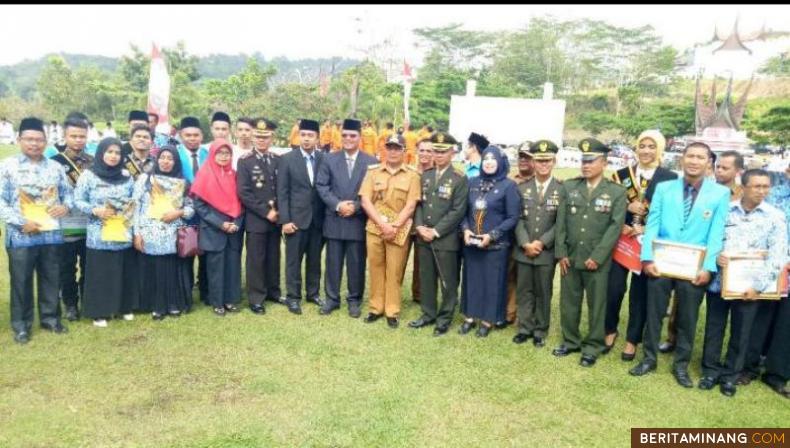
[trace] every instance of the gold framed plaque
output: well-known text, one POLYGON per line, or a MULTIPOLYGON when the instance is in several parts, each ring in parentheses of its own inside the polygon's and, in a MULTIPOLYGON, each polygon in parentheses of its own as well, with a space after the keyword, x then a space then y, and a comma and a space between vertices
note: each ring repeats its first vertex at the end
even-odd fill
MULTIPOLYGON (((722 269, 722 287, 721 296, 725 299, 741 299, 746 290, 753 287, 755 283, 769 269, 767 257, 767 251, 757 251, 748 253, 729 254, 727 266, 722 269)), ((770 286, 759 294, 759 299, 779 300, 783 289, 781 282, 783 269, 770 277, 770 286)))
POLYGON ((661 277, 692 281, 695 280, 698 273, 702 268, 706 250, 704 246, 691 245, 663 240, 654 240, 652 244, 653 246, 653 261, 661 277))

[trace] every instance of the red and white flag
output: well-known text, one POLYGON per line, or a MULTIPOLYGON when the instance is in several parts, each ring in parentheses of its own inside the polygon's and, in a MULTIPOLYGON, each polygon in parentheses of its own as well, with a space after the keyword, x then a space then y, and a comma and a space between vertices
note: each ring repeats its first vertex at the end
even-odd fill
POLYGON ((149 77, 149 90, 147 111, 150 113, 156 113, 159 117, 159 126, 169 130, 169 117, 168 110, 170 90, 170 80, 164 58, 157 46, 153 44, 151 56, 150 72, 149 77))

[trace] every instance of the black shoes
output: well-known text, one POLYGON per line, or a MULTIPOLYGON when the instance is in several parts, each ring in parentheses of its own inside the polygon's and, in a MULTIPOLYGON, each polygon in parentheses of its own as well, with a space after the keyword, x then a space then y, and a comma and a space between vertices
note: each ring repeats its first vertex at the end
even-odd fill
POLYGON ((534 336, 533 339, 533 344, 536 348, 540 348, 545 346, 545 339, 542 337, 538 336, 534 336))
POLYGON ((225 307, 226 311, 234 313, 239 312, 240 310, 236 305, 232 304, 227 304, 223 307, 225 307))
POLYGON ((309 298, 305 301, 316 304, 317 306, 322 307, 324 306, 325 302, 321 297, 312 297, 314 298, 309 298))
POLYGON ((720 385, 720 392, 724 395, 728 397, 731 397, 735 395, 737 390, 736 385, 733 383, 728 381, 726 382, 722 382, 720 385))
POLYGON ((387 323, 390 328, 394 329, 398 328, 399 324, 399 322, 398 318, 394 317, 387 317, 387 323))
POLYGON ((781 396, 787 399, 790 399, 790 390, 785 382, 777 380, 772 380, 764 374, 761 378, 762 382, 767 385, 774 391, 781 396))
POLYGON ((71 322, 79 320, 80 315, 76 306, 68 306, 66 309, 65 316, 67 320, 71 322))
POLYGON ((359 303, 351 303, 347 306, 349 306, 348 311, 349 316, 353 318, 359 318, 361 315, 361 307, 359 303))
POLYGON ((642 376, 647 374, 652 371, 656 370, 656 365, 650 362, 643 360, 636 366, 629 370, 629 374, 633 376, 642 376))
POLYGON ((302 311, 298 300, 288 300, 287 303, 288 311, 292 313, 292 314, 301 315, 302 311))
POLYGON ((666 342, 663 342, 658 346, 658 351, 661 353, 669 353, 675 350, 675 343, 666 342))
POLYGON ((64 326, 63 326, 61 322, 58 322, 53 325, 41 324, 41 328, 47 331, 51 331, 51 332, 59 334, 63 334, 68 332, 68 328, 64 326))
POLYGON ((742 371, 738 377, 736 381, 736 385, 746 385, 750 384, 753 380, 757 379, 758 375, 750 371, 742 371))
POLYGON ((531 335, 520 333, 518 333, 513 337, 512 342, 518 344, 522 344, 526 342, 531 336, 531 335))
POLYGON ((410 322, 408 325, 410 328, 414 328, 416 329, 431 325, 435 322, 434 320, 430 320, 423 317, 421 317, 418 319, 410 322))
POLYGON ((684 369, 673 369, 672 373, 674 377, 679 385, 685 388, 693 388, 694 385, 693 382, 689 376, 687 371, 684 369))
POLYGON ((220 317, 225 317, 226 313, 226 311, 224 307, 214 307, 213 310, 214 314, 220 317))
POLYGON ((376 314, 372 312, 368 314, 364 320, 365 323, 372 323, 383 317, 383 314, 376 314))
POLYGON ((592 367, 596 362, 596 357, 591 355, 582 355, 582 356, 580 360, 580 365, 583 367, 592 367))
POLYGON ((464 335, 471 331, 476 325, 474 321, 464 321, 464 322, 459 329, 459 334, 464 335))
POLYGON ((15 333, 14 337, 14 341, 19 344, 25 344, 29 342, 30 340, 30 336, 29 332, 23 331, 15 333))
POLYGON ((287 304, 287 298, 285 297, 268 297, 264 300, 266 301, 270 301, 271 302, 280 304, 285 305, 287 304))
POLYGON ((250 310, 255 314, 261 315, 265 314, 265 308, 263 304, 252 304, 254 305, 250 305, 250 310))
POLYGON ((162 314, 154 312, 152 314, 152 318, 154 321, 158 321, 165 320, 163 319, 167 316, 164 314, 162 314))
POLYGON ((636 355, 636 352, 630 354, 623 352, 621 352, 621 360, 625 362, 630 362, 634 360, 636 355))
POLYGON ((321 315, 329 315, 335 310, 339 309, 340 307, 339 305, 334 303, 330 301, 326 301, 319 311, 320 316, 321 315))
POLYGON ((579 352, 582 350, 579 348, 575 348, 571 349, 566 346, 563 344, 553 350, 552 354, 557 357, 563 357, 575 352, 579 352))
POLYGON ((503 329, 510 325, 511 325, 516 321, 512 321, 506 320, 504 321, 500 321, 498 322, 493 326, 497 329, 503 329))
POLYGON ((701 378, 698 384, 698 388, 702 390, 711 390, 718 382, 716 378, 708 376, 704 376, 706 377, 701 378))
POLYGON ((487 337, 489 334, 493 326, 489 326, 481 324, 478 328, 477 332, 476 333, 476 337, 483 338, 487 337))
POLYGON ((433 336, 437 337, 446 334, 449 330, 449 325, 441 325, 443 326, 438 326, 434 328, 433 336))

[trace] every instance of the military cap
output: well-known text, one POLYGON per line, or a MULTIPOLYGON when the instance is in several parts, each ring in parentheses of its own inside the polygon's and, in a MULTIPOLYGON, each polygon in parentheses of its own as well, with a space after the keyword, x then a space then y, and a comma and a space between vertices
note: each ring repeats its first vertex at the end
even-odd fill
POLYGON ((432 144, 433 150, 436 152, 444 152, 455 148, 457 141, 453 136, 448 133, 438 131, 433 133, 430 140, 432 144))
POLYGON ((530 154, 537 160, 542 160, 553 159, 559 150, 558 146, 551 141, 543 139, 544 140, 539 140, 531 144, 529 148, 530 154))
POLYGON ((213 123, 217 121, 221 121, 226 122, 230 124, 231 120, 228 114, 224 112, 218 111, 213 114, 211 121, 211 123, 213 123))
POLYGON ((469 137, 468 140, 469 143, 475 145, 481 152, 488 147, 490 143, 488 139, 483 135, 472 132, 469 137))
POLYGON ((131 112, 130 110, 128 117, 128 121, 148 121, 148 113, 144 111, 140 110, 132 110, 131 112))
POLYGON ((188 116, 183 118, 182 119, 179 126, 180 131, 181 130, 192 127, 199 128, 200 128, 200 121, 195 117, 188 116))
POLYGON ((402 149, 405 145, 405 141, 402 135, 398 134, 394 134, 389 137, 385 143, 385 147, 392 146, 398 146, 402 149))
POLYGON ((530 149, 532 142, 531 142, 527 140, 522 143, 517 147, 517 151, 519 156, 523 155, 527 156, 531 158, 533 157, 533 155, 530 151, 530 149))
POLYGON ((581 140, 578 146, 582 153, 582 160, 593 160, 598 157, 603 156, 610 152, 610 148, 601 142, 593 138, 586 138, 581 140))
POLYGON ((21 120, 19 128, 19 134, 21 135, 22 132, 29 130, 37 131, 41 132, 45 132, 44 125, 43 121, 37 118, 33 117, 28 117, 21 120))
POLYGON ((300 121, 299 128, 300 132, 302 130, 313 131, 319 134, 320 130, 320 126, 318 122, 314 120, 306 119, 301 119, 300 121))
POLYGON ((258 136, 267 137, 273 135, 275 130, 277 129, 277 125, 273 122, 264 118, 258 118, 256 122, 253 132, 253 136, 258 136))

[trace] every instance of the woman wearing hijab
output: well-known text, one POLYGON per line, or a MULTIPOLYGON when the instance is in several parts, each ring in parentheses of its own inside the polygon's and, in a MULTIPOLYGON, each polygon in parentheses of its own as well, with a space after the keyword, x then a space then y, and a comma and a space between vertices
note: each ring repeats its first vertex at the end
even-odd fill
POLYGON ((165 145, 159 151, 151 174, 141 174, 135 184, 133 197, 137 207, 134 224, 134 246, 140 252, 141 290, 141 310, 152 311, 153 320, 162 320, 166 316, 178 317, 187 307, 187 293, 184 282, 180 281, 182 269, 176 250, 178 228, 185 225, 184 220, 192 217, 194 213, 192 201, 186 194, 189 186, 182 175, 181 164, 176 147, 171 145, 165 145))
POLYGON ((81 175, 75 190, 75 206, 81 211, 89 215, 87 230, 86 273, 83 307, 83 315, 93 319, 96 327, 107 327, 107 320, 115 315, 122 315, 125 320, 133 320, 132 310, 136 309, 139 296, 139 279, 136 253, 132 248, 132 224, 135 207, 132 198, 134 183, 132 177, 122 167, 121 141, 115 138, 106 138, 99 143, 92 167, 81 175))
POLYGON ((506 299, 506 282, 509 253, 513 230, 518 222, 521 205, 521 199, 515 182, 507 178, 509 171, 509 164, 506 155, 496 146, 489 146, 483 151, 481 175, 470 180, 468 210, 462 225, 465 246, 464 251, 463 280, 461 310, 466 318, 459 331, 460 334, 467 334, 475 325, 475 319, 481 322, 476 335, 480 337, 487 337, 494 322, 505 321, 506 299))
MULTIPOLYGON (((625 187, 628 203, 625 222, 620 238, 638 238, 644 231, 649 205, 657 184, 666 180, 674 179, 678 176, 674 172, 659 166, 666 143, 664 136, 658 130, 645 130, 636 140, 636 152, 637 164, 619 170, 613 174, 613 180, 625 187)), ((626 345, 621 355, 622 361, 633 361, 637 347, 641 343, 646 317, 647 295, 647 276, 633 273, 631 277, 629 296, 629 316, 626 337, 626 345)), ((609 274, 605 326, 606 335, 604 353, 608 353, 612 349, 618 335, 619 314, 626 287, 626 283, 629 269, 614 261, 609 274)))
POLYGON ((225 139, 217 139, 212 143, 205 165, 199 172, 191 189, 191 193, 194 197, 194 208, 200 219, 199 247, 205 252, 207 264, 209 302, 218 316, 224 316, 226 311, 239 312, 238 304, 241 298, 241 263, 243 211, 241 202, 237 193, 236 174, 231 165, 232 159, 232 147, 225 139))

